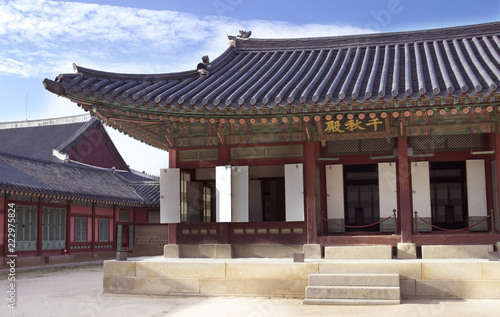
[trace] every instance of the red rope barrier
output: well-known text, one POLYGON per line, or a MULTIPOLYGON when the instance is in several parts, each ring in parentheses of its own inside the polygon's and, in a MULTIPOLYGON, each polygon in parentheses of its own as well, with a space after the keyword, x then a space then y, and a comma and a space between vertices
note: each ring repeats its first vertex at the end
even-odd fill
POLYGON ((335 225, 336 225, 347 228, 363 228, 373 226, 381 223, 393 217, 391 216, 388 217, 378 222, 366 225, 357 226, 345 225, 337 223, 323 217, 323 221, 324 220, 335 225))
POLYGON ((464 231, 474 227, 485 221, 485 220, 491 216, 490 214, 483 219, 475 224, 465 228, 455 229, 447 229, 436 226, 417 216, 417 217, 425 223, 437 229, 444 231, 456 231, 454 232, 460 231, 464 231))

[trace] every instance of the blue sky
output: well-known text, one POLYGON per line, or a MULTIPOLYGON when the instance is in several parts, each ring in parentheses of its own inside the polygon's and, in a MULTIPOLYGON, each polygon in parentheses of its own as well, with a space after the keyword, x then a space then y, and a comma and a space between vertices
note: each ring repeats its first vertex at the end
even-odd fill
MULTIPOLYGON (((52 79, 61 73, 73 73, 72 63, 85 67, 114 72, 131 73, 164 73, 194 69, 203 55, 208 55, 212 61, 227 48, 227 35, 237 35, 238 30, 252 30, 252 38, 277 38, 329 36, 365 33, 405 31, 500 21, 500 0, 481 0, 471 1, 449 0, 322 0, 188 0, 142 1, 93 0, 69 1, 23 0, 10 1, 0 0, 0 121, 17 121, 83 114, 82 110, 66 99, 55 96, 45 90, 42 84, 44 78, 52 79)), ((132 168, 158 175, 160 167, 167 167, 168 155, 109 129, 110 133, 119 150, 132 168)))

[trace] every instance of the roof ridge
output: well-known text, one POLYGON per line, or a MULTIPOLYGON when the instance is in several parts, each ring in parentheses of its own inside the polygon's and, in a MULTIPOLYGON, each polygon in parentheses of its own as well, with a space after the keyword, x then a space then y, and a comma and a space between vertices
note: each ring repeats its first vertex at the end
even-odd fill
POLYGON ((98 172, 113 173, 113 169, 90 165, 75 161, 71 160, 68 162, 53 161, 41 158, 32 157, 28 157, 28 156, 11 153, 0 151, 0 157, 10 157, 16 159, 27 160, 47 164, 54 165, 58 165, 73 168, 77 168, 91 170, 98 172), (68 163, 72 163, 75 165, 68 165, 68 163))
POLYGON ((5 129, 22 128, 33 127, 50 126, 71 124, 78 123, 88 122, 91 118, 91 114, 84 114, 82 115, 78 115, 62 117, 54 118, 41 119, 18 121, 4 122, 0 122, 0 129, 5 129))
POLYGON ((294 38, 241 38, 233 36, 228 36, 229 39, 235 46, 237 50, 268 50, 272 47, 276 47, 279 50, 283 50, 283 43, 291 44, 289 49, 311 49, 316 50, 322 48, 326 48, 364 46, 375 46, 396 44, 415 43, 431 41, 433 42, 461 38, 467 38, 477 36, 499 35, 500 21, 479 24, 437 28, 425 29, 409 31, 403 31, 372 33, 366 33, 346 35, 314 37, 294 38), (322 42, 324 47, 312 44, 312 43, 322 42))

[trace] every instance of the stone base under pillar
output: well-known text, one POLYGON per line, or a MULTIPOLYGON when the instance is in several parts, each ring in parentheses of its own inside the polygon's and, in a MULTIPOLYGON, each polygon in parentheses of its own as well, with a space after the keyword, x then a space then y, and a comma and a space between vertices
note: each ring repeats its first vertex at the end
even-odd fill
POLYGON ((416 259, 417 257, 416 244, 414 243, 398 243, 397 246, 397 258, 400 259, 416 259))

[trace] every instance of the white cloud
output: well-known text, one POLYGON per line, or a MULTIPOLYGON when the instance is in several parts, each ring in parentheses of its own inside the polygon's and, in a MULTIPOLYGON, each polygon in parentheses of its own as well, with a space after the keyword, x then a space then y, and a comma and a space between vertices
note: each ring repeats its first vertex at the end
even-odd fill
POLYGON ((241 21, 221 16, 208 16, 199 18, 187 13, 168 11, 158 11, 103 5, 43 0, 23 0, 21 1, 0 1, 0 73, 25 77, 52 77, 58 74, 73 71, 66 66, 74 62, 82 66, 115 72, 140 73, 181 71, 194 68, 202 56, 208 54, 212 60, 221 54, 227 48, 226 34, 236 35, 239 29, 252 30, 254 37, 271 38, 326 36, 365 32, 361 29, 318 24, 298 25, 285 22, 253 20, 241 21))

